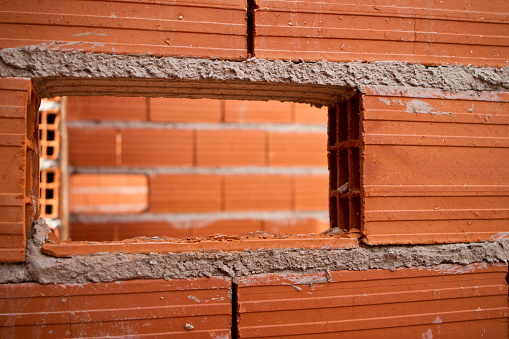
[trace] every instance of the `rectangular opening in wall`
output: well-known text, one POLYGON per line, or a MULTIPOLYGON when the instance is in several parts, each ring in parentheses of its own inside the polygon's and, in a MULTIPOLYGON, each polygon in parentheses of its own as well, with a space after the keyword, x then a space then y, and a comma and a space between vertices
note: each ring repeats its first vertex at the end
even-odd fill
MULTIPOLYGON (((296 234, 320 233, 329 228, 329 179, 327 156, 327 106, 321 109, 293 102, 157 98, 67 97, 65 126, 67 130, 69 202, 70 237, 74 240, 100 241, 125 239, 139 236, 183 238, 211 236, 215 234, 239 235, 248 232, 296 234)), ((333 156, 329 165, 335 170, 337 157, 333 156)), ((342 175, 349 175, 345 166, 342 175)))

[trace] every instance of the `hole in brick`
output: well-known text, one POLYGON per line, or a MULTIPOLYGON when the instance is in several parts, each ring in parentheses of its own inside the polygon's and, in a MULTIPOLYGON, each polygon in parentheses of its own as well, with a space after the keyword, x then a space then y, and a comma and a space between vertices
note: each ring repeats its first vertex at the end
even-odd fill
POLYGON ((46 172, 46 183, 53 183, 55 179, 54 177, 54 173, 50 171, 46 172))
POLYGON ((337 188, 342 186, 348 182, 349 180, 348 151, 346 150, 341 150, 339 151, 338 166, 338 183, 337 188))
POLYGON ((338 167, 336 161, 337 163, 337 153, 336 151, 332 151, 327 154, 328 158, 329 180, 329 190, 336 190, 338 187, 338 178, 337 171, 338 167))
POLYGON ((336 142, 337 124, 337 105, 335 105, 328 108, 328 145, 331 146, 335 146, 336 142))
POLYGON ((348 198, 340 198, 339 205, 339 227, 345 230, 349 230, 349 202, 348 198))
POLYGON ((351 140, 355 140, 359 139, 359 131, 360 125, 359 127, 360 121, 359 112, 359 97, 354 97, 356 98, 352 98, 349 102, 349 137, 351 140))
POLYGON ((331 228, 335 227, 339 227, 337 218, 338 218, 337 198, 335 197, 331 197, 329 200, 329 208, 330 222, 330 226, 331 228))
POLYGON ((54 195, 53 193, 53 189, 45 189, 45 193, 46 199, 53 199, 54 195))
POLYGON ((47 114, 47 124, 54 124, 56 120, 56 114, 52 113, 48 113, 50 114, 47 114))
POLYGON ((358 196, 354 197, 352 197, 350 205, 350 229, 360 229, 360 208, 361 210, 360 197, 358 196))
POLYGON ((50 141, 54 141, 55 139, 55 131, 51 130, 48 130, 47 133, 47 140, 50 141))
POLYGON ((338 129, 339 127, 338 136, 339 142, 343 142, 347 140, 348 138, 348 102, 345 102, 338 104, 339 109, 338 110, 338 116, 339 124, 338 129))
POLYGON ((46 205, 45 208, 45 214, 47 215, 51 215, 53 211, 53 206, 51 205, 46 205))
POLYGON ((54 147, 50 146, 48 147, 47 148, 47 152, 46 152, 48 156, 50 156, 54 155, 54 147))
POLYGON ((359 154, 360 150, 356 148, 352 148, 354 149, 349 149, 350 163, 350 171, 349 173, 350 177, 349 186, 351 191, 359 191, 360 189, 360 163, 359 154))

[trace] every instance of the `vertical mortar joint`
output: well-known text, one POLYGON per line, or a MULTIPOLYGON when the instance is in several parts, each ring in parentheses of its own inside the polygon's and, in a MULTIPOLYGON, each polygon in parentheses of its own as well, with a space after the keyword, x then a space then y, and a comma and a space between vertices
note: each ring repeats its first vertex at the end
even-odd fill
POLYGON ((255 0, 247 0, 247 50, 248 58, 255 57, 254 45, 255 29, 255 11, 258 7, 255 0))

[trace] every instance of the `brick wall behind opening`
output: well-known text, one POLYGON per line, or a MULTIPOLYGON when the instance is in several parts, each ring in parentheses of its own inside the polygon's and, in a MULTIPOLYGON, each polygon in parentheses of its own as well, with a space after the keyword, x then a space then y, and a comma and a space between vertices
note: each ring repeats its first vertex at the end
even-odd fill
POLYGON ((71 220, 71 239, 76 240, 117 240, 138 236, 169 236, 176 237, 203 236, 217 233, 238 234, 245 232, 262 231, 284 233, 315 233, 328 229, 327 196, 328 178, 326 160, 326 110, 295 103, 228 101, 198 99, 87 97, 69 97, 67 107, 70 178, 69 192, 71 220))

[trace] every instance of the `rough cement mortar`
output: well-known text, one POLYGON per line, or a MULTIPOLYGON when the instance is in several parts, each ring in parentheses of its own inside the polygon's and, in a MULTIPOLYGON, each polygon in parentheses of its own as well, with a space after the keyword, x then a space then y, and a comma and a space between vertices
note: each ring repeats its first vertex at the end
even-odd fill
POLYGON ((427 267, 443 264, 467 264, 479 262, 490 263, 502 262, 507 263, 509 258, 509 240, 500 239, 492 242, 437 245, 405 246, 385 246, 344 249, 279 249, 247 250, 240 252, 201 252, 157 254, 137 254, 109 253, 63 258, 55 258, 41 254, 40 247, 46 240, 49 229, 41 218, 35 226, 27 248, 26 266, 34 281, 41 283, 68 283, 105 282, 134 279, 177 279, 199 277, 226 276, 233 278, 266 273, 309 273, 341 270, 394 269, 401 267, 427 267))
POLYGON ((32 281, 34 280, 23 263, 0 263, 0 284, 11 283, 18 283, 32 281))
MULTIPOLYGON (((0 77, 27 77, 33 79, 40 97, 50 97, 63 94, 70 89, 62 83, 61 79, 90 80, 88 84, 93 85, 99 79, 108 80, 110 85, 116 80, 158 80, 158 94, 147 92, 142 94, 136 89, 129 92, 124 83, 122 87, 124 92, 115 94, 130 96, 166 96, 164 89, 170 91, 168 81, 195 83, 200 88, 171 94, 171 96, 189 96, 207 85, 236 83, 237 87, 241 84, 272 84, 287 85, 292 84, 322 86, 330 90, 336 88, 338 98, 342 96, 340 88, 359 89, 365 85, 400 86, 437 89, 453 92, 470 90, 483 91, 507 91, 509 87, 509 66, 503 68, 460 66, 428 66, 398 62, 379 62, 369 63, 353 62, 343 63, 322 61, 318 62, 300 62, 263 60, 254 58, 239 62, 234 61, 164 57, 149 55, 123 55, 75 52, 57 52, 46 50, 40 46, 0 49, 0 77)), ((222 97, 232 95, 220 90, 216 95, 211 92, 203 96, 222 97)), ((101 88, 103 95, 114 95, 105 88, 101 88)), ((141 88, 147 88, 149 82, 140 84, 141 88)), ((323 104, 332 99, 322 98, 323 104)), ((87 93, 92 96, 99 93, 87 93)), ((289 90, 285 89, 280 95, 289 90)))

